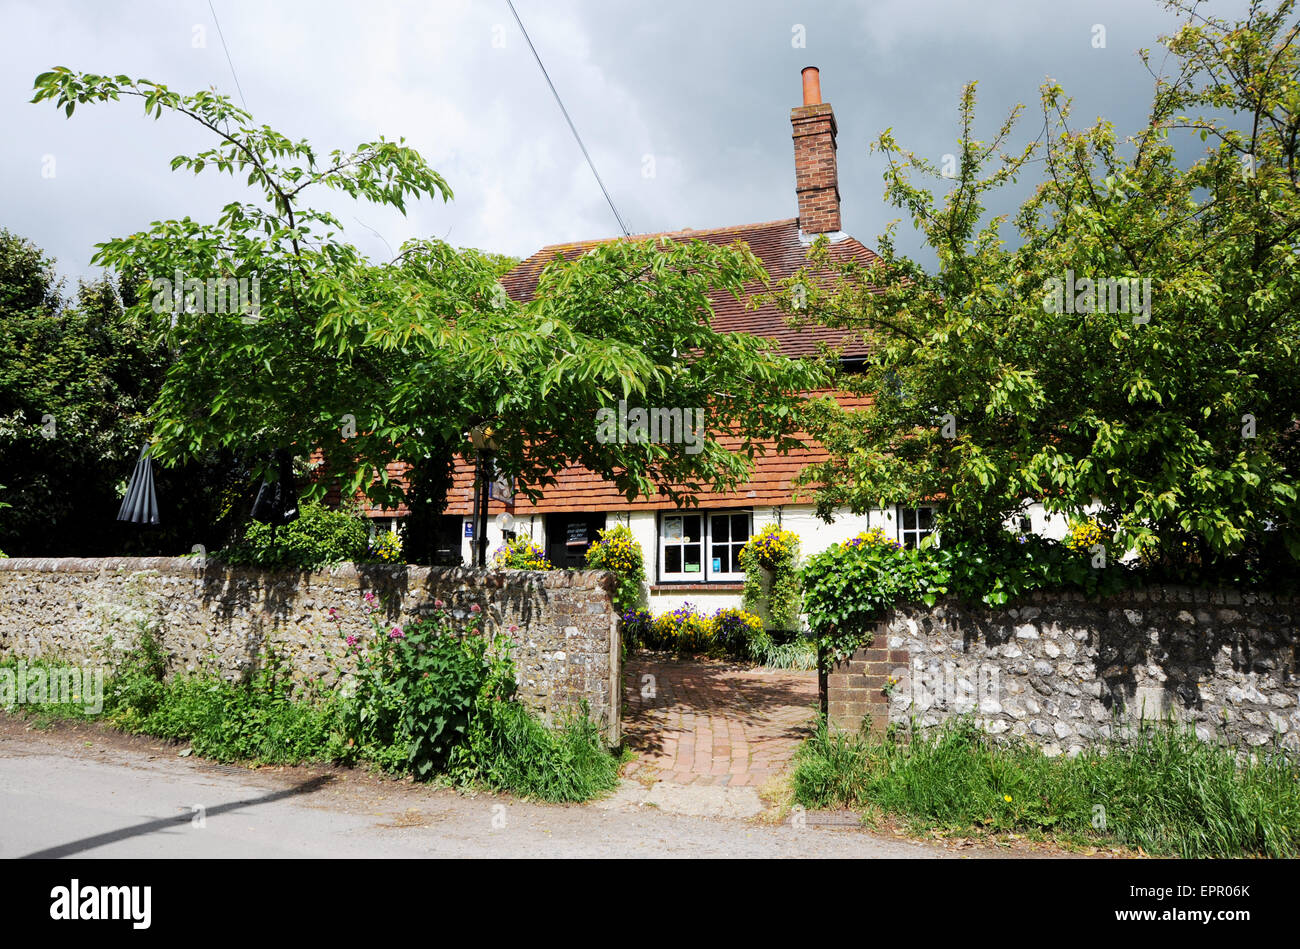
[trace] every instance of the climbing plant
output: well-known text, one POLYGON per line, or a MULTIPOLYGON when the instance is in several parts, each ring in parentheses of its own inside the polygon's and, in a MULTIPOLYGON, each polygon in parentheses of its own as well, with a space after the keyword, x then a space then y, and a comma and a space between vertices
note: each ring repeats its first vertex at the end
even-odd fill
POLYGON ((620 613, 626 613, 640 606, 644 597, 643 586, 645 578, 644 556, 641 547, 626 524, 599 531, 597 541, 590 546, 586 554, 586 565, 591 569, 611 571, 617 577, 613 603, 620 613))
POLYGON ((794 532, 783 529, 778 524, 768 524, 750 539, 740 553, 740 561, 745 573, 743 596, 745 606, 752 610, 765 605, 773 628, 784 630, 794 629, 798 626, 801 602, 801 588, 798 568, 799 552, 799 538, 794 532))

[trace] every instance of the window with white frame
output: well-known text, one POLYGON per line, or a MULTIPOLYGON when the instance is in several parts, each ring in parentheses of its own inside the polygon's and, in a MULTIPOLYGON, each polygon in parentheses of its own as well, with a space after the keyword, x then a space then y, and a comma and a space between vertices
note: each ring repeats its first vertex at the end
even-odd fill
POLYGON ((659 579, 671 582, 689 581, 704 582, 743 579, 744 573, 739 561, 739 552, 751 536, 752 522, 751 512, 747 511, 700 512, 661 515, 659 534, 659 579))
POLYGON ((935 533, 934 520, 934 506, 904 507, 900 506, 897 513, 898 541, 906 548, 917 548, 924 537, 935 533))

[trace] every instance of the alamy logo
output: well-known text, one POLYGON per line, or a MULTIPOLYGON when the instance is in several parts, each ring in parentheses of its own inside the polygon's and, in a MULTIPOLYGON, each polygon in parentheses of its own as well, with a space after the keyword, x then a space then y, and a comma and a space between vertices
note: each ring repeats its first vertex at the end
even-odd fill
POLYGON ((260 318, 260 277, 187 278, 183 272, 175 270, 174 279, 158 278, 150 279, 150 288, 153 292, 152 309, 156 313, 240 314, 244 322, 257 322, 260 318))
POLYGON ((1044 282, 1043 310, 1050 313, 1083 314, 1095 313, 1134 314, 1133 324, 1149 323, 1151 311, 1151 278, 1076 278, 1073 270, 1067 270, 1064 278, 1052 277, 1044 282))
POLYGON ((704 411, 700 408, 650 408, 636 407, 629 410, 626 400, 620 400, 617 410, 610 408, 601 408, 596 412, 597 441, 602 444, 684 444, 686 454, 698 454, 703 448, 704 426, 704 411))
POLYGON ((25 661, 20 659, 15 668, 0 668, 0 708, 29 704, 81 704, 87 714, 98 714, 103 710, 104 668, 52 667, 38 667, 29 669, 25 661))
POLYGON ((151 886, 81 886, 78 879, 73 878, 69 886, 55 886, 50 893, 52 900, 50 915, 53 920, 130 920, 136 930, 148 929, 151 924, 151 886))

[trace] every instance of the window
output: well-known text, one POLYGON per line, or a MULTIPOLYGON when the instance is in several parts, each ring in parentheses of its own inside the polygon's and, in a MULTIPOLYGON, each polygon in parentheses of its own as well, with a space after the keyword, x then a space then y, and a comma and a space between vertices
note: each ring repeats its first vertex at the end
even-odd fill
POLYGON ((546 554, 549 561, 558 568, 581 568, 585 566, 585 555, 591 544, 597 539, 599 531, 606 527, 606 515, 602 513, 575 512, 546 515, 545 527, 546 533, 546 554))
POLYGON ((735 580, 743 577, 743 570, 739 562, 739 552, 751 536, 751 513, 747 511, 728 511, 712 513, 664 514, 661 520, 659 574, 661 580, 705 582, 715 580, 735 580))
POLYGON ((710 515, 710 576, 718 578, 743 576, 743 568, 739 561, 740 550, 750 538, 750 514, 746 512, 716 514, 710 515))
POLYGON ((917 548, 923 538, 935 533, 934 522, 934 508, 930 506, 922 506, 913 508, 900 507, 898 511, 898 540, 906 548, 917 548))

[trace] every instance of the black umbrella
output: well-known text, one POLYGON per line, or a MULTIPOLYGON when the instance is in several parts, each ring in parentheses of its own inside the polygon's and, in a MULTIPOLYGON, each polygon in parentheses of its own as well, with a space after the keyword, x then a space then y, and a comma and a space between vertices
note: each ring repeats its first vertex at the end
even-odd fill
POLYGON ((274 526, 287 524, 299 517, 298 500, 293 486, 292 453, 287 450, 276 451, 277 475, 276 481, 268 482, 265 478, 259 488, 253 507, 251 516, 254 520, 274 526))
POLYGON ((159 525, 158 507, 156 498, 152 465, 149 455, 150 445, 146 442, 141 452, 128 484, 127 490, 117 516, 117 520, 143 524, 159 525))

